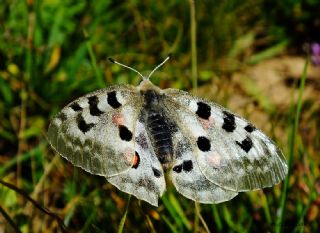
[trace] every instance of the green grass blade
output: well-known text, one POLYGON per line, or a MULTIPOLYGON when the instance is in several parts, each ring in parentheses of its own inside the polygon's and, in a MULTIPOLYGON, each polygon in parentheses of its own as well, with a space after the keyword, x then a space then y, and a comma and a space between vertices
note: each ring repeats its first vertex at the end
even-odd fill
POLYGON ((163 203, 171 216, 175 221, 176 225, 180 228, 178 229, 182 229, 184 224, 183 223, 176 210, 176 209, 170 200, 169 201, 168 194, 169 196, 168 192, 166 193, 161 198, 163 203))
POLYGON ((181 219, 182 222, 185 227, 190 231, 192 230, 192 227, 183 210, 179 202, 171 192, 169 195, 170 204, 171 203, 174 208, 174 209, 178 215, 179 219, 181 219))
POLYGON ((105 83, 103 79, 103 77, 98 67, 96 58, 92 48, 92 43, 91 45, 90 37, 89 39, 86 31, 84 31, 84 34, 87 39, 86 45, 87 45, 88 52, 90 57, 92 66, 94 70, 97 83, 100 88, 104 88, 105 87, 105 83))
POLYGON ((217 207, 217 205, 213 204, 212 206, 212 210, 215 223, 218 230, 219 233, 221 231, 223 226, 222 227, 222 223, 217 207))
POLYGON ((255 54, 251 56, 248 60, 248 64, 256 64, 265 60, 269 58, 271 58, 279 54, 285 50, 289 42, 289 41, 285 39, 277 44, 261 52, 255 54))
POLYGON ((18 163, 21 163, 25 161, 36 154, 40 154, 43 150, 46 144, 45 142, 40 143, 40 144, 29 151, 25 153, 18 155, 14 157, 9 161, 2 165, 1 164, 0 171, 0 179, 5 173, 5 172, 14 166, 18 163))
POLYGON ((122 233, 123 231, 125 221, 127 216, 128 210, 130 203, 131 195, 129 195, 126 207, 125 212, 122 218, 121 219, 120 224, 119 222, 118 233, 122 233))
POLYGON ((307 71, 309 59, 306 59, 302 74, 301 79, 299 90, 299 94, 297 102, 297 104, 294 121, 292 125, 291 131, 289 139, 289 150, 288 167, 289 171, 284 183, 283 192, 282 190, 280 205, 280 213, 276 221, 276 225, 275 232, 277 233, 281 233, 282 231, 282 226, 284 221, 285 209, 287 197, 288 188, 290 175, 290 170, 292 165, 294 153, 294 148, 297 131, 300 118, 301 111, 303 99, 303 94, 307 75, 307 71))
POLYGON ((197 81, 197 72, 198 74, 197 67, 197 47, 196 26, 196 17, 195 0, 189 0, 190 8, 190 21, 191 29, 190 27, 191 45, 191 53, 192 71, 192 79, 193 87, 196 91, 198 86, 197 81))
POLYGON ((176 228, 164 214, 162 217, 162 218, 166 224, 167 224, 171 231, 171 232, 175 233, 179 233, 180 231, 179 232, 176 228))

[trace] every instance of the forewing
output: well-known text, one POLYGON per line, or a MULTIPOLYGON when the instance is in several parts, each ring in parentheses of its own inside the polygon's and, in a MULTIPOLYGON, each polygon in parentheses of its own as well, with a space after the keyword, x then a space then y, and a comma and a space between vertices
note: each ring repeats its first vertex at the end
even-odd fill
POLYGON ((218 203, 230 200, 239 193, 229 190, 227 190, 215 184, 206 178, 200 170, 198 163, 193 153, 192 145, 189 141, 189 139, 183 136, 179 130, 174 136, 173 142, 174 144, 174 157, 173 166, 169 173, 171 179, 178 192, 188 198, 201 203, 218 203))
POLYGON ((164 174, 161 165, 158 160, 155 154, 150 141, 148 135, 144 126, 141 122, 137 122, 135 133, 135 157, 133 166, 129 170, 124 173, 108 178, 108 181, 122 191, 131 194, 135 196, 139 199, 146 201, 155 206, 158 206, 158 200, 162 195, 165 190, 165 183, 164 174))
POLYGON ((280 182, 286 175, 288 171, 287 165, 284 157, 282 153, 272 141, 264 134, 247 121, 222 107, 193 96, 185 92, 172 89, 168 89, 164 91, 168 107, 167 111, 171 116, 179 125, 184 135, 186 135, 192 143, 193 153, 201 171, 210 181, 224 188, 238 192, 257 189, 271 186, 280 182), (175 109, 175 111, 170 111, 170 109, 175 109))
POLYGON ((141 108, 141 97, 134 87, 128 86, 112 86, 112 87, 96 91, 89 94, 74 101, 62 109, 60 113, 53 119, 49 127, 47 137, 50 143, 58 153, 76 166, 78 166, 91 173, 107 177, 121 173, 131 168, 134 157, 134 140, 132 140, 133 131, 141 108))

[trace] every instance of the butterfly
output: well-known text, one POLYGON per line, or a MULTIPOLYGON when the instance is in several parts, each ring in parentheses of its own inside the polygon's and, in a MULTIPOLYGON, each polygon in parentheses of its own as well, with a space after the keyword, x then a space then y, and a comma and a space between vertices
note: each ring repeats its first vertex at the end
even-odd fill
POLYGON ((76 166, 81 168, 90 173, 106 177, 108 181, 122 191, 132 195, 153 205, 158 207, 158 200, 166 190, 166 180, 170 179, 179 193, 188 198, 201 203, 220 203, 234 198, 238 193, 272 186, 280 182, 289 173, 285 158, 280 150, 271 139, 249 122, 221 106, 177 89, 160 89, 149 80, 154 71, 164 64, 170 58, 168 57, 159 65, 146 78, 134 69, 111 59, 112 62, 135 71, 143 78, 139 86, 123 85, 116 85, 90 93, 72 102, 62 109, 51 122, 48 129, 47 138, 52 147, 63 157, 76 166))

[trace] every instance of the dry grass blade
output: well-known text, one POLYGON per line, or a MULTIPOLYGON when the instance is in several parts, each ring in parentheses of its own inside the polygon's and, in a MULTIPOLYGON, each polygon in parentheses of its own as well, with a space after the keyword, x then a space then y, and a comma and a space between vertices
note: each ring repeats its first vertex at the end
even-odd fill
POLYGON ((0 183, 5 186, 13 190, 21 195, 29 201, 37 208, 41 211, 55 219, 57 222, 62 233, 67 233, 66 227, 63 222, 63 221, 59 216, 54 213, 43 207, 22 190, 15 186, 9 183, 0 180, 0 183))
POLYGON ((17 225, 12 219, 9 215, 1 206, 0 204, 0 212, 3 216, 17 233, 22 233, 18 226, 17 225))

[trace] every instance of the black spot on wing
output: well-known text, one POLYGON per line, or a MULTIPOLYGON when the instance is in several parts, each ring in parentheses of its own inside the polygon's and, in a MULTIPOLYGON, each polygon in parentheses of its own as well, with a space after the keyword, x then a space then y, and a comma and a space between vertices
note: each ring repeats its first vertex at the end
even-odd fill
POLYGON ((193 168, 193 164, 191 160, 185 160, 183 163, 183 170, 186 172, 190 172, 193 168))
POLYGON ((253 126, 254 125, 249 124, 245 127, 244 128, 245 130, 250 133, 254 131, 255 130, 257 129, 253 126))
POLYGON ((222 127, 225 131, 229 132, 233 132, 234 131, 236 127, 235 120, 235 116, 233 114, 226 111, 223 111, 224 116, 223 119, 224 121, 222 127))
POLYGON ((177 173, 180 173, 182 170, 183 165, 181 164, 179 165, 175 165, 177 166, 173 167, 173 171, 177 173))
POLYGON ((94 125, 93 123, 87 123, 83 118, 81 115, 78 115, 77 119, 77 123, 78 127, 79 128, 81 132, 85 133, 89 131, 94 125))
POLYGON ((108 94, 107 100, 109 105, 113 108, 119 108, 121 105, 121 103, 119 103, 116 96, 116 92, 114 91, 110 92, 108 94))
POLYGON ((77 111, 81 111, 82 109, 82 107, 76 102, 72 103, 70 106, 73 110, 77 112, 77 111))
POLYGON ((249 152, 253 145, 253 143, 250 137, 247 136, 241 143, 237 141, 236 140, 237 145, 238 145, 247 153, 249 152))
POLYGON ((90 96, 92 97, 88 97, 89 104, 90 114, 93 116, 99 116, 105 112, 102 112, 98 107, 99 100, 97 96, 90 96))
POLYGON ((132 168, 137 169, 140 164, 140 154, 139 156, 138 152, 135 151, 134 164, 133 162, 132 168))
POLYGON ((209 139, 203 136, 199 136, 201 137, 198 137, 197 143, 198 147, 201 151, 206 152, 210 150, 211 149, 211 145, 209 139))
POLYGON ((208 120, 211 114, 211 107, 207 104, 203 102, 197 102, 198 108, 196 112, 196 113, 199 117, 207 120, 207 118, 208 120))
POLYGON ((132 137, 132 133, 126 126, 122 125, 120 125, 119 128, 119 135, 121 139, 122 140, 127 141, 131 141, 132 137))
POLYGON ((153 167, 152 168, 153 172, 155 177, 159 178, 161 176, 161 172, 157 169, 153 167))

